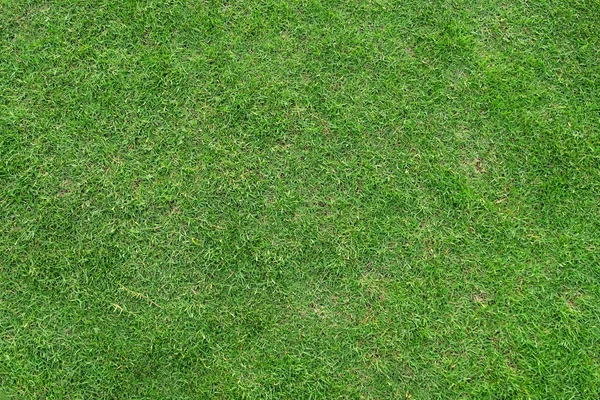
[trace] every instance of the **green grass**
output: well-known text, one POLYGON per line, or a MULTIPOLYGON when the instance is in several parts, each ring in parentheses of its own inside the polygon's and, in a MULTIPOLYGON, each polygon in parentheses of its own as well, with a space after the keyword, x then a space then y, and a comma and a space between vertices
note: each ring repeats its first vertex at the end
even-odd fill
POLYGON ((0 9, 0 389, 8 397, 47 399, 135 398, 172 399, 190 398, 593 399, 600 398, 600 8, 599 0, 298 1, 254 0, 222 1, 1 1, 0 9))

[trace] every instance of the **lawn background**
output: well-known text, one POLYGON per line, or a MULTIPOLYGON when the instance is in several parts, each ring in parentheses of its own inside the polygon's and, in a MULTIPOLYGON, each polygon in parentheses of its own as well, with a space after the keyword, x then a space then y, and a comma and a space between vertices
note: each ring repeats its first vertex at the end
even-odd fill
POLYGON ((600 398, 600 4, 597 0, 561 1, 271 1, 1 1, 0 11, 0 387, 6 394, 41 399, 138 398, 507 398, 600 398))

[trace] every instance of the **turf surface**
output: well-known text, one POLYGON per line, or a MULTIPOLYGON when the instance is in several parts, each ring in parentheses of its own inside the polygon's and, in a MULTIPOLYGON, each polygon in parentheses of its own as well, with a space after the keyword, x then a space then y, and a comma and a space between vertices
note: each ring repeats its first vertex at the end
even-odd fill
POLYGON ((473 398, 600 398, 600 4, 599 0, 541 1, 386 1, 29 1, 1 0, 0 7, 0 390, 8 396, 44 399, 137 398, 389 398, 398 399, 473 398))

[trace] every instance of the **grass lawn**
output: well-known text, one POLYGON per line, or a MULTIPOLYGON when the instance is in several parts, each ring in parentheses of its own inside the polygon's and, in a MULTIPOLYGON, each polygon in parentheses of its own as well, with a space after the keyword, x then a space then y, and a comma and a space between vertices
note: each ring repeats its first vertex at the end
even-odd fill
POLYGON ((600 399, 600 0, 428 0, 32 1, 0 0, 0 391, 9 398, 40 399, 362 398, 369 399, 600 399))

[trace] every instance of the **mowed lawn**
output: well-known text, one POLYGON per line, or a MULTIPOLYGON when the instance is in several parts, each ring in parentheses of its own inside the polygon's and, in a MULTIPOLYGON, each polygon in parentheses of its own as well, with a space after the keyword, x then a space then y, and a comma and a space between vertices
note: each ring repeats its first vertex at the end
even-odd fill
POLYGON ((600 399, 600 1, 409 0, 51 1, 1 0, 0 5, 0 397, 31 399, 197 399, 209 398, 356 399, 600 399))

